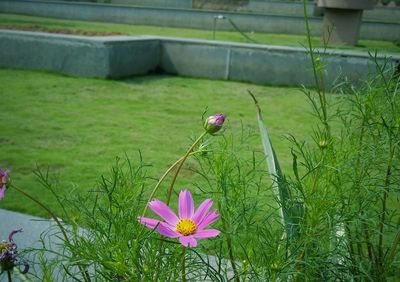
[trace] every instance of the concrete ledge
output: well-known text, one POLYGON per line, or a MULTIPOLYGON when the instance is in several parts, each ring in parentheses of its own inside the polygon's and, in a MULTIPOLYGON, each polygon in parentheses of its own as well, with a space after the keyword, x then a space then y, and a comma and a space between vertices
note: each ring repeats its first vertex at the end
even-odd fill
MULTIPOLYGON (((210 30, 210 38, 213 27, 214 18, 221 13, 228 17, 243 31, 249 32, 249 31, 273 33, 296 34, 304 34, 304 20, 302 16, 290 16, 225 12, 208 11, 187 9, 157 8, 88 3, 77 3, 57 1, 21 0, 0 0, 0 12, 7 13, 11 13, 79 20, 111 22, 163 26, 194 28, 210 30)), ((389 40, 391 41, 400 39, 400 24, 391 23, 363 22, 361 27, 360 38, 378 40, 389 40)), ((322 27, 322 18, 310 17, 309 21, 313 35, 320 35, 322 27)), ((222 30, 234 30, 233 26, 226 20, 218 21, 217 29, 222 30)))
MULTIPOLYGON (((242 81, 264 84, 291 85, 314 85, 309 55, 304 48, 234 43, 214 41, 148 36, 133 37, 129 36, 90 37, 5 30, 0 30, 0 67, 47 70, 75 76, 110 78, 122 78, 149 73, 156 70, 178 75, 185 76, 242 81)), ((351 81, 356 82, 375 72, 375 66, 366 53, 346 51, 329 50, 325 52, 317 50, 320 54, 322 62, 326 68, 325 78, 328 86, 341 74, 351 81)), ((388 60, 388 64, 397 65, 400 61, 400 55, 393 55, 388 60)), ((379 55, 378 60, 383 62, 385 58, 379 55)))
POLYGON ((28 33, 7 33, 5 38, 3 31, 0 36, 0 42, 1 66, 10 66, 18 68, 30 68, 48 70, 69 74, 73 73, 78 76, 87 76, 95 74, 99 76, 106 77, 108 72, 108 60, 103 59, 108 57, 108 51, 102 43, 94 40, 88 41, 81 38, 62 38, 49 34, 38 34, 34 36, 28 33))
POLYGON ((154 39, 143 37, 97 37, 67 36, 45 33, 23 32, 10 32, 4 30, 0 32, 0 66, 18 68, 47 70, 77 76, 112 78, 118 78, 147 73, 155 69, 158 62, 157 53, 159 41, 154 39))

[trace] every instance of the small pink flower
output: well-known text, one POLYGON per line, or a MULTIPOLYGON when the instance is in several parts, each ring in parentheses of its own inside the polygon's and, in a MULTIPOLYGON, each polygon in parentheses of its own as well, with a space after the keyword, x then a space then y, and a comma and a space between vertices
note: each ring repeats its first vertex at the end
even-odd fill
POLYGON ((6 186, 8 179, 8 173, 10 173, 6 170, 0 169, 0 200, 4 197, 5 189, 6 191, 6 186))
POLYGON ((181 244, 186 247, 197 247, 197 239, 215 237, 219 235, 221 231, 214 229, 203 229, 207 226, 215 222, 219 217, 216 211, 210 209, 213 203, 211 199, 208 199, 201 203, 197 210, 195 211, 194 201, 190 192, 186 190, 182 190, 179 195, 179 217, 164 203, 158 200, 149 201, 149 208, 163 219, 164 221, 143 217, 139 217, 139 222, 149 228, 155 228, 161 234, 167 237, 174 238, 178 238, 181 244))

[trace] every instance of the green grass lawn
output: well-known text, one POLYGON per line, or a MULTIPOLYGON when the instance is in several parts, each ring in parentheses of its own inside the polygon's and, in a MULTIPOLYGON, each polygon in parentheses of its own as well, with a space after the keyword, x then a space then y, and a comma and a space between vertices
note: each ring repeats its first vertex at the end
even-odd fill
MULTIPOLYGON (((147 26, 123 24, 77 21, 38 17, 9 14, 0 14, 0 28, 26 28, 41 29, 46 31, 53 30, 61 30, 78 33, 87 32, 93 32, 116 33, 131 35, 151 35, 172 36, 188 38, 198 38, 211 40, 213 37, 212 27, 208 30, 203 30, 165 27, 147 26)), ((273 34, 261 33, 246 33, 251 39, 261 44, 279 45, 296 46, 301 47, 307 45, 306 35, 273 34)), ((359 40, 359 44, 355 47, 337 46, 337 48, 364 51, 374 51, 390 53, 400 53, 400 46, 391 41, 359 40)), ((247 42, 249 41, 238 32, 216 31, 216 40, 240 42, 247 42)), ((322 45, 320 36, 311 38, 315 47, 321 47, 322 45)))
MULTIPOLYGON (((145 163, 153 165, 149 170, 149 177, 158 178, 169 165, 182 155, 190 144, 192 137, 202 132, 202 113, 208 106, 208 114, 218 113, 222 112, 228 114, 227 131, 240 134, 242 126, 246 129, 253 129, 257 133, 257 119, 253 103, 247 92, 249 88, 259 99, 275 146, 284 168, 291 168, 290 143, 283 138, 289 133, 302 138, 311 131, 314 119, 310 112, 305 96, 296 88, 260 86, 236 82, 216 81, 160 75, 142 77, 121 81, 69 77, 45 72, 0 69, 0 91, 1 95, 0 112, 0 141, 2 152, 0 156, 0 167, 10 169, 13 183, 29 192, 56 209, 57 205, 53 199, 38 182, 32 171, 38 165, 44 168, 48 167, 52 176, 59 179, 59 188, 62 192, 85 191, 94 187, 102 174, 106 174, 114 163, 116 156, 124 157, 126 153, 134 162, 141 150, 145 163)), ((15 191, 9 191, 6 198, 0 202, 0 207, 43 216, 47 214, 32 202, 22 197, 15 191)), ((250 139, 248 154, 253 150, 261 151, 260 139, 256 134, 250 139)), ((188 181, 180 179, 177 188, 190 183, 190 176, 188 181)))

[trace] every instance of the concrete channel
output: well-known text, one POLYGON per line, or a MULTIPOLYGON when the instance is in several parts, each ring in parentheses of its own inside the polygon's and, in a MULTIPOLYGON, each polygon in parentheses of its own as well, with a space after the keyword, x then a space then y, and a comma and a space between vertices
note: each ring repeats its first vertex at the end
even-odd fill
MULTIPOLYGON (((308 52, 304 48, 214 41, 152 36, 120 36, 92 37, 20 31, 0 30, 0 67, 51 71, 75 76, 119 79, 161 71, 168 74, 193 77, 250 82, 260 84, 285 85, 314 85, 312 70, 308 52)), ((367 53, 341 50, 323 50, 315 49, 325 68, 325 78, 327 85, 332 84, 339 76, 352 82, 357 82, 376 72, 376 66, 367 53)), ((376 55, 377 62, 381 64, 386 63, 396 67, 400 61, 400 55, 376 55)))

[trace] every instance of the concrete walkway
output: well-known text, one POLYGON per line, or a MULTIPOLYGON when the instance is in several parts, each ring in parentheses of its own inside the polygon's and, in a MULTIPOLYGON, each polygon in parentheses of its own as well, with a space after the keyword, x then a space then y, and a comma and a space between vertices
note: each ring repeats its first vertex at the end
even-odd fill
MULTIPOLYGON (((7 242, 10 231, 15 230, 22 229, 23 232, 15 234, 13 238, 14 241, 17 245, 19 250, 22 250, 26 248, 41 247, 39 240, 43 232, 47 230, 55 224, 52 221, 37 217, 16 212, 0 209, 0 241, 6 240, 7 242)), ((17 273, 14 274, 13 281, 40 281, 30 275, 20 275, 17 273)), ((0 276, 0 282, 7 282, 7 276, 4 274, 0 276)), ((30 265, 30 273, 32 270, 37 273, 40 273, 40 270, 35 268, 34 266, 30 265)))
POLYGON ((33 216, 11 211, 0 209, 0 241, 4 240, 8 240, 8 236, 11 231, 22 228, 23 232, 15 234, 13 238, 17 245, 21 249, 28 247, 37 246, 38 240, 42 232, 48 229, 53 224, 51 221, 41 218, 33 216))

